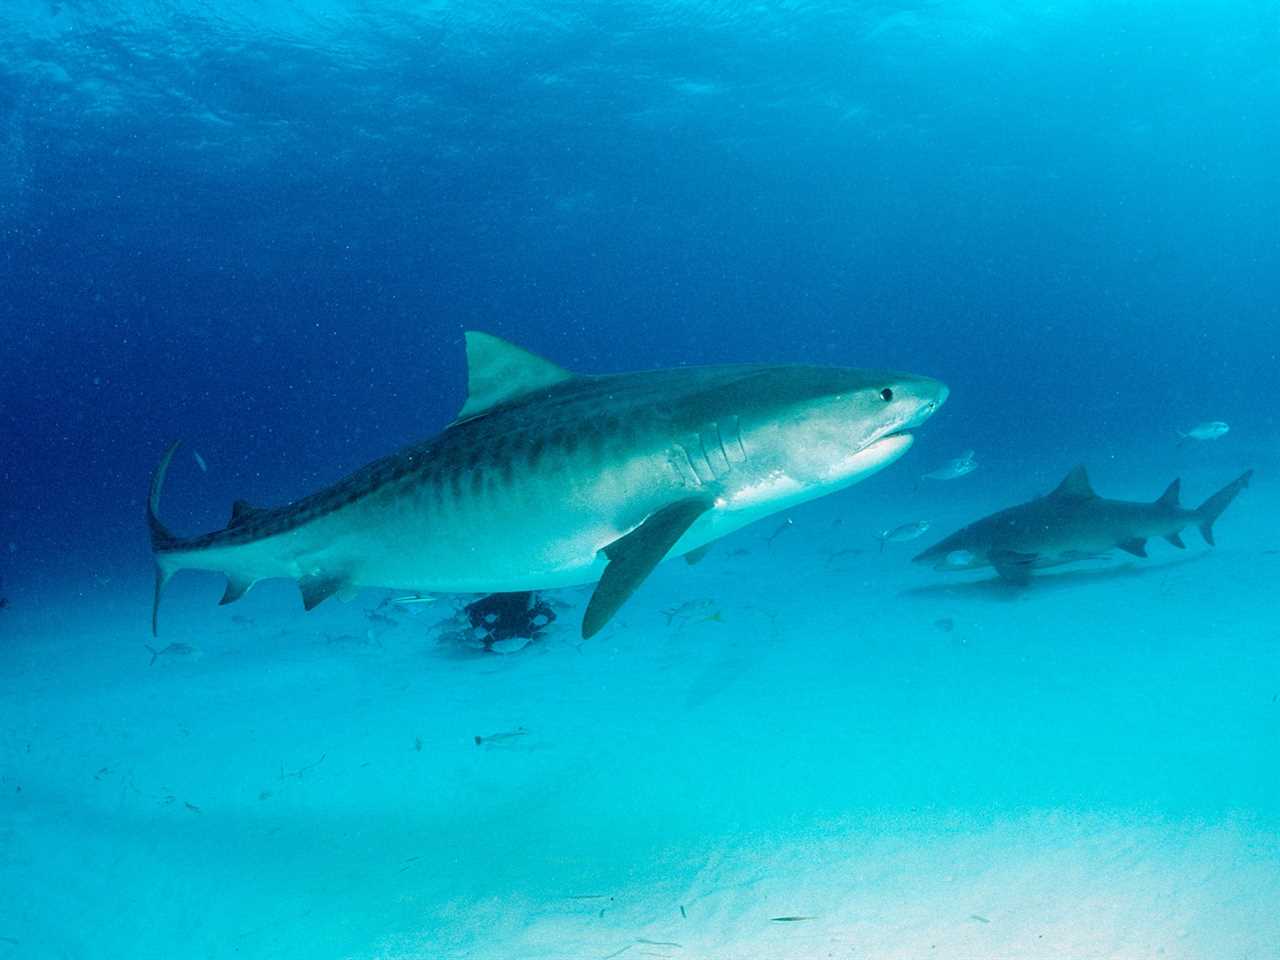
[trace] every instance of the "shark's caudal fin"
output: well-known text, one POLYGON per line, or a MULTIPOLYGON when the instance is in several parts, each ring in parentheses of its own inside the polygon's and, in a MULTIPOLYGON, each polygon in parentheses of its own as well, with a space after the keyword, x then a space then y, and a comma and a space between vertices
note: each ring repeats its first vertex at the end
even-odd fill
POLYGON ((158 514, 162 490, 168 468, 180 444, 179 441, 172 443, 163 456, 153 476, 147 506, 147 517, 153 551, 155 555, 155 584, 153 600, 152 623, 153 636, 157 634, 158 626, 158 610, 161 594, 165 584, 172 575, 173 570, 166 567, 161 561, 161 551, 170 546, 177 540, 163 525, 158 518, 158 514))
POLYGON ((1213 524, 1241 490, 1247 487, 1253 474, 1253 470, 1249 470, 1206 500, 1196 511, 1199 529, 1206 543, 1214 546, 1213 524))

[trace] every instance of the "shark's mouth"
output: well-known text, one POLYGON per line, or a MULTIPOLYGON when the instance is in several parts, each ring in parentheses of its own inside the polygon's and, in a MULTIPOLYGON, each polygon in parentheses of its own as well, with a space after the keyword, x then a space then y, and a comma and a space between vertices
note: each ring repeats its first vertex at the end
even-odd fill
POLYGON ((905 432, 892 432, 875 439, 845 461, 843 470, 853 474, 862 475, 883 469, 904 454, 914 441, 913 434, 905 432))

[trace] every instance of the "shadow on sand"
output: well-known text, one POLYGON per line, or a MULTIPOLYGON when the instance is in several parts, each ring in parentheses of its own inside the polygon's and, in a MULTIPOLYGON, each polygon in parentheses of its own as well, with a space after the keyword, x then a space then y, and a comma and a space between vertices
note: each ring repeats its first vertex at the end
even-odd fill
POLYGON ((962 596, 984 599, 1009 601, 1024 597, 1029 594, 1084 587, 1092 585, 1164 575, 1201 562, 1214 555, 1210 550, 1194 553, 1155 563, 1135 561, 1113 562, 1107 566, 1063 571, 1037 571, 1028 586, 1012 584, 994 575, 978 580, 957 581, 951 580, 904 589, 899 596, 922 598, 945 596, 951 597, 962 596))

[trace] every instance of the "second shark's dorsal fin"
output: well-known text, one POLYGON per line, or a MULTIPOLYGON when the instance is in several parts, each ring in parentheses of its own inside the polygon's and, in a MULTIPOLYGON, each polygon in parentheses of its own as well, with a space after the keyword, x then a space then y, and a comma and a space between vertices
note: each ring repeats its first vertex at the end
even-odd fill
POLYGON ((465 333, 468 371, 468 398, 457 417, 459 421, 479 415, 500 404, 524 395, 573 378, 574 374, 545 359, 493 335, 477 331, 469 331, 465 333))
POLYGON ((1172 481, 1168 487, 1156 502, 1157 506, 1176 508, 1180 506, 1180 478, 1172 481))
POLYGON ((1051 497, 1081 499, 1087 499, 1097 497, 1091 485, 1084 465, 1078 465, 1070 471, 1061 483, 1050 495, 1051 497))

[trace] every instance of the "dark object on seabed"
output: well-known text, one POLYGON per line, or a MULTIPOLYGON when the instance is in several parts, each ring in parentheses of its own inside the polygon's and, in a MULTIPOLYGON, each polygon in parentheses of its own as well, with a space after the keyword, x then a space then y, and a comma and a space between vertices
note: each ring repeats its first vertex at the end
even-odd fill
POLYGON ((475 637, 490 652, 495 643, 517 639, 537 640, 545 628, 557 618, 551 606, 532 591, 489 594, 467 605, 463 608, 475 637))
POLYGON ((0 597, 0 610, 4 609, 8 607, 9 603, 8 599, 4 597, 0 597))

